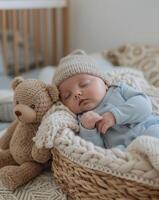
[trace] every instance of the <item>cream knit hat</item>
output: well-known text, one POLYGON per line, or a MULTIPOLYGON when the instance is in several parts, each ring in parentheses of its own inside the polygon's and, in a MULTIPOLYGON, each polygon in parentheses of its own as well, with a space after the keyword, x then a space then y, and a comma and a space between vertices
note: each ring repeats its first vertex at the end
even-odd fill
POLYGON ((62 58, 56 71, 53 79, 53 83, 58 87, 59 86, 61 82, 74 75, 79 74, 85 73, 99 77, 107 84, 108 84, 108 82, 104 73, 99 69, 98 64, 94 58, 88 55, 82 50, 79 49, 74 51, 66 57, 62 58))

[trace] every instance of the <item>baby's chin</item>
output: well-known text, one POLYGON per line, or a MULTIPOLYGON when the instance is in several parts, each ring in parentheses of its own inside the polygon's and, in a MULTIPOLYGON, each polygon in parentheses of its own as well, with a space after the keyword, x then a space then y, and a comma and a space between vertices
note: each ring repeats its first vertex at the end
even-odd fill
POLYGON ((88 104, 87 104, 81 108, 81 113, 89 111, 95 109, 97 105, 92 103, 88 104))

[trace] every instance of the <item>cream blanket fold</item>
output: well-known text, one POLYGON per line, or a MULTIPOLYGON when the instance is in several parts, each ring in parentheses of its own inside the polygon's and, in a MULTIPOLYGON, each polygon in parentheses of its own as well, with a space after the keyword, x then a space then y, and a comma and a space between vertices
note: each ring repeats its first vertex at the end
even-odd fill
POLYGON ((69 128, 77 132, 79 131, 79 127, 77 122, 76 117, 70 110, 59 101, 60 102, 55 103, 52 107, 45 115, 42 120, 42 122, 35 137, 34 136, 33 140, 38 148, 44 148, 42 147, 49 148, 53 148, 54 144, 54 140, 56 135, 61 133, 63 129, 68 128, 69 128))
POLYGON ((157 171, 159 172, 159 139, 153 137, 147 136, 141 136, 137 138, 127 147, 127 151, 131 153, 135 153, 138 154, 148 160, 157 171))

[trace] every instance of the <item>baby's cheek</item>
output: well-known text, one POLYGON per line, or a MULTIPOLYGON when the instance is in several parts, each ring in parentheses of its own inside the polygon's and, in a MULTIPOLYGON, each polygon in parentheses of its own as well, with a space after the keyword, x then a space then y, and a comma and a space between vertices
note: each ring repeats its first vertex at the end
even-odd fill
POLYGON ((62 100, 61 98, 61 101, 65 106, 71 110, 72 107, 70 102, 68 101, 62 100))
POLYGON ((80 113, 80 109, 78 105, 77 104, 77 103, 72 102, 68 102, 66 105, 72 112, 76 114, 80 113))

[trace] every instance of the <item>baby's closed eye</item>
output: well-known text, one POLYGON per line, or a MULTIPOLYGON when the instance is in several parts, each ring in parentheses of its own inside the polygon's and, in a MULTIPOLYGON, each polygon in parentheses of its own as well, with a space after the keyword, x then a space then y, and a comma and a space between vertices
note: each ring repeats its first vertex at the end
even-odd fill
POLYGON ((85 80, 87 81, 83 81, 78 85, 81 87, 85 87, 90 84, 90 80, 85 80))

